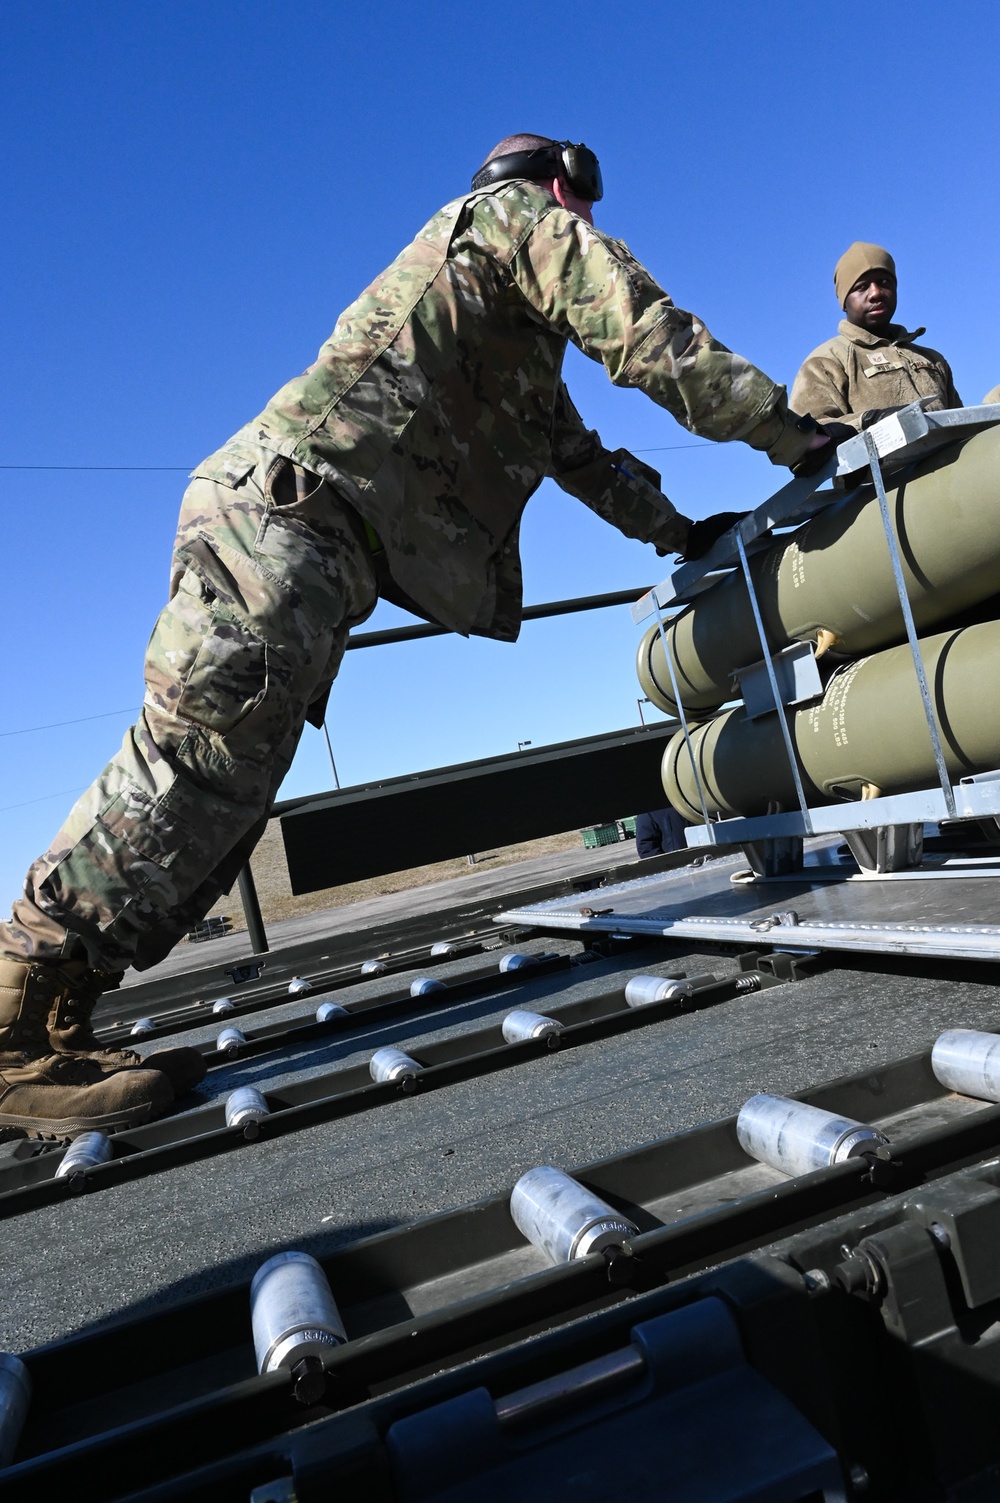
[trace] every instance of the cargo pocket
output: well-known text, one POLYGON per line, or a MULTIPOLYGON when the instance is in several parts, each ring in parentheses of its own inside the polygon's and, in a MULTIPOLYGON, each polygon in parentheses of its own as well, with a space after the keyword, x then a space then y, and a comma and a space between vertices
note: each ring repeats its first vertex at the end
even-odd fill
POLYGON ((123 847, 142 861, 150 861, 164 869, 169 869, 182 850, 174 820, 160 808, 160 804, 132 784, 122 790, 98 816, 97 825, 112 838, 101 843, 105 852, 117 849, 119 869, 122 876, 132 865, 119 851, 123 847))
POLYGON ((244 804, 256 803, 266 794, 272 767, 320 684, 330 654, 332 632, 309 607, 299 591, 267 570, 261 563, 205 534, 186 542, 177 557, 184 570, 175 593, 156 625, 146 657, 147 718, 159 711, 153 731, 157 743, 188 771, 196 784, 221 797, 244 804))
MULTIPOLYGON (((285 694, 273 692, 272 659, 279 663, 277 678, 286 678, 276 654, 227 603, 219 601, 195 571, 189 568, 157 624, 147 651, 145 718, 157 748, 184 777, 182 785, 175 783, 165 803, 180 807, 205 796, 231 804, 257 807, 266 797, 273 760, 287 733, 291 711, 285 694)), ((221 811, 205 807, 205 815, 216 821, 221 811)))

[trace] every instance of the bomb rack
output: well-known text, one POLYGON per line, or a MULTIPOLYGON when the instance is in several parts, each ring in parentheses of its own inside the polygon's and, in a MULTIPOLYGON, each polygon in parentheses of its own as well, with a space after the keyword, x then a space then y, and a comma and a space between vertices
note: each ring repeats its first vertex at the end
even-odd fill
POLYGON ((792 480, 723 536, 703 560, 683 566, 639 599, 632 612, 636 622, 656 619, 691 768, 706 822, 687 831, 687 843, 694 848, 741 844, 754 871, 763 876, 781 875, 801 867, 802 837, 843 834, 860 866, 876 874, 920 867, 923 824, 997 819, 1000 814, 1000 770, 980 772, 953 783, 946 767, 941 728, 930 691, 906 587, 900 549, 891 521, 883 477, 1000 421, 1000 404, 927 413, 917 401, 846 442, 816 476, 792 480), (819 697, 822 691, 809 642, 773 653, 767 638, 747 552, 771 528, 798 524, 810 519, 843 495, 817 490, 830 478, 860 477, 867 468, 873 481, 937 774, 937 787, 831 805, 809 805, 785 709, 819 697), (712 818, 702 772, 691 742, 691 726, 667 644, 664 611, 692 600, 734 567, 743 574, 763 654, 756 673, 740 673, 748 704, 764 699, 764 710, 776 710, 796 797, 797 809, 749 818, 712 818))

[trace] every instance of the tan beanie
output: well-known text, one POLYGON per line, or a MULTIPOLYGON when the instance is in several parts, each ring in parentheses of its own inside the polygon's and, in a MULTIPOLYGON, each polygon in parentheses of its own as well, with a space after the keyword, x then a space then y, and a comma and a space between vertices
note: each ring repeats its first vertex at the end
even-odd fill
POLYGON ((856 281, 868 271, 877 270, 887 270, 896 276, 896 267, 893 257, 883 248, 874 244, 862 242, 854 242, 837 262, 834 272, 834 280, 837 298, 841 307, 845 306, 847 296, 856 281))

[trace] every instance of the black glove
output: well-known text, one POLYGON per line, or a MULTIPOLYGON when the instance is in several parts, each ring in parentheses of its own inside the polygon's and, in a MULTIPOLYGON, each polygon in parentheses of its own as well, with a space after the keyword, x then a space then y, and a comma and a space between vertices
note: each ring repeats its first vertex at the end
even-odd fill
POLYGON ((861 420, 861 426, 862 430, 869 428, 883 419, 902 410, 901 406, 893 406, 881 408, 869 409, 863 412, 861 420))
MULTIPOLYGON (((834 420, 821 424, 815 424, 815 431, 828 437, 832 442, 810 450, 790 468, 796 477, 811 477, 826 465, 840 442, 857 436, 856 430, 849 425, 834 420)), ((801 428, 803 420, 798 424, 801 428)))
POLYGON ((715 542, 748 514, 748 512, 726 511, 692 522, 688 536, 681 557, 686 561, 698 560, 707 554, 715 542))

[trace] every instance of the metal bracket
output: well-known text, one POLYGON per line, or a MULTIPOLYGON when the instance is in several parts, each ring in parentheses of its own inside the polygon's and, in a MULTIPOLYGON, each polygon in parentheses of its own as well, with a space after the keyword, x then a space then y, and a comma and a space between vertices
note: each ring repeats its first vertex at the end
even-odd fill
POLYGON ((737 956, 740 973, 759 975, 762 987, 785 984, 803 979, 812 972, 823 952, 809 949, 795 950, 777 948, 765 955, 754 950, 737 956))
POLYGON ((237 986, 250 981, 258 980, 266 962, 262 961, 253 961, 233 966, 225 970, 224 974, 230 977, 233 985, 237 986))
MULTIPOLYGON (((781 704, 790 707, 806 704, 822 697, 824 688, 816 662, 814 643, 809 642, 801 643, 796 642, 771 655, 771 662, 781 704)), ((748 718, 753 720, 776 710, 765 663, 761 660, 737 671, 736 675, 748 718)))
POLYGON ((803 869, 803 839, 796 836, 784 836, 743 843, 741 847, 754 874, 759 877, 773 878, 790 875, 803 869))
POLYGON ((1000 407, 994 404, 932 412, 925 411, 920 399, 877 423, 856 437, 845 441, 838 448, 838 475, 843 476, 864 468, 868 463, 866 437, 873 441, 883 470, 892 470, 902 463, 909 464, 947 443, 969 435, 981 427, 992 425, 1000 421, 1000 407))
POLYGON ((842 836, 861 870, 882 873, 919 869, 923 859, 924 825, 920 822, 903 824, 878 826, 871 829, 846 830, 842 836))

